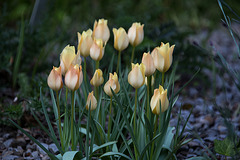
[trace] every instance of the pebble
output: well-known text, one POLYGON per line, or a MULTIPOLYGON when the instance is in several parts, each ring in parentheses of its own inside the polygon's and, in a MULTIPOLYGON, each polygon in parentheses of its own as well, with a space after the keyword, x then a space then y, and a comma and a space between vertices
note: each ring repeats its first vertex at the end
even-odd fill
POLYGON ((57 154, 58 150, 57 146, 53 143, 48 146, 50 152, 51 152, 55 154, 57 154))
MULTIPOLYGON (((39 154, 46 155, 46 153, 43 149, 38 146, 37 145, 37 150, 41 153, 39 154)), ((48 151, 48 144, 44 143, 40 143, 45 147, 48 151)))
POLYGON ((14 140, 13 138, 9 139, 4 142, 5 147, 8 148, 11 146, 14 140))

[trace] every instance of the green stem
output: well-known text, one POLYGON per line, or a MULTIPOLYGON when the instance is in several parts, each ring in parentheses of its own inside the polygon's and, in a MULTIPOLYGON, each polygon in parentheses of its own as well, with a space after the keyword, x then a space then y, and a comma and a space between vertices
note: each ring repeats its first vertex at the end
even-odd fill
POLYGON ((117 67, 116 71, 118 75, 119 71, 118 73, 119 70, 119 67, 121 59, 121 51, 119 51, 118 56, 117 67))
POLYGON ((111 119, 111 115, 110 117, 112 110, 112 95, 110 98, 110 103, 109 114, 108 127, 108 139, 110 142, 110 135, 112 122, 111 119))
POLYGON ((74 107, 74 101, 75 91, 72 91, 71 107, 71 141, 72 145, 71 148, 73 152, 75 149, 74 142, 75 144, 74 139, 74 127, 73 129, 74 123, 74 117, 75 117, 74 113, 74 109, 75 105, 74 107))
MULTIPOLYGON (((156 115, 155 117, 155 121, 154 128, 153 139, 155 137, 156 133, 157 125, 158 121, 158 117, 156 115)), ((152 159, 152 157, 154 149, 154 141, 152 144, 151 150, 150 159, 152 159)))
POLYGON ((150 105, 149 107, 150 101, 150 94, 151 80, 151 76, 148 76, 147 79, 147 109, 146 107, 147 113, 147 117, 150 121, 150 105))
MULTIPOLYGON (((135 102, 134 115, 134 125, 133 123, 134 127, 134 136, 136 136, 136 118, 137 104, 137 88, 135 91, 135 102)), ((135 158, 137 160, 138 158, 137 159, 138 156, 136 146, 134 144, 135 158)))
POLYGON ((59 132, 61 144, 63 150, 64 150, 64 146, 62 132, 61 122, 60 111, 59 96, 58 91, 56 91, 57 104, 58 112, 58 118, 59 132))
POLYGON ((133 46, 132 51, 131 60, 131 62, 130 67, 133 62, 134 58, 135 46, 133 46))
POLYGON ((164 89, 164 76, 165 72, 162 72, 162 86, 164 89))
POLYGON ((88 160, 89 158, 89 152, 88 154, 89 150, 89 138, 90 128, 91 114, 91 106, 90 104, 88 114, 89 118, 88 116, 89 120, 87 122, 87 128, 86 143, 86 159, 88 160))
POLYGON ((99 61, 96 61, 96 67, 95 65, 96 70, 99 69, 99 61))

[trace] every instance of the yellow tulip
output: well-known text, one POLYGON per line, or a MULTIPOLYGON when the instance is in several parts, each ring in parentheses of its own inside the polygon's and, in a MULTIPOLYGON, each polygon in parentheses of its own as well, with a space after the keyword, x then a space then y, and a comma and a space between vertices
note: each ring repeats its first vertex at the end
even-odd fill
POLYGON ((90 82, 91 84, 91 85, 95 86, 99 86, 104 82, 102 70, 101 69, 97 69, 95 72, 93 77, 90 82))
POLYGON ((141 87, 144 84, 145 80, 145 66, 142 62, 139 66, 138 62, 137 64, 133 64, 132 62, 132 69, 128 75, 128 81, 130 85, 136 89, 141 87))
POLYGON ((81 35, 78 31, 77 35, 78 33, 78 51, 79 51, 81 56, 86 57, 90 55, 90 49, 92 45, 93 41, 92 36, 92 30, 90 29, 86 30, 88 31, 83 31, 81 35))
POLYGON ((80 86, 83 80, 82 67, 82 66, 79 67, 77 63, 75 66, 71 65, 65 76, 65 84, 69 89, 73 91, 77 90, 80 86))
POLYGON ((144 36, 144 29, 143 31, 144 24, 141 25, 140 23, 135 23, 137 22, 133 23, 131 27, 129 28, 128 33, 129 40, 131 45, 135 47, 136 46, 140 44, 143 40, 144 36))
POLYGON ((66 75, 65 74, 68 70, 71 65, 76 65, 76 64, 80 65, 81 63, 81 59, 80 54, 75 54, 75 47, 73 46, 67 45, 63 50, 61 54, 60 55, 60 63, 62 74, 62 75, 66 75))
POLYGON ((94 95, 93 96, 93 91, 89 93, 86 104, 86 109, 89 110, 89 106, 91 103, 91 108, 90 109, 91 111, 96 109, 97 105, 97 101, 94 95))
POLYGON ((151 109, 153 113, 154 114, 155 114, 159 115, 160 113, 160 101, 161 103, 161 112, 163 112, 167 110, 169 105, 169 101, 167 97, 167 89, 163 90, 165 89, 160 85, 159 84, 159 89, 155 89, 154 92, 154 94, 151 99, 150 103, 151 109))
POLYGON ((48 86, 55 91, 59 91, 63 86, 62 78, 61 67, 57 67, 59 68, 53 66, 53 68, 50 73, 47 80, 48 86))
POLYGON ((151 54, 153 58, 155 67, 157 67, 155 68, 161 72, 167 72, 170 67, 172 63, 172 56, 175 45, 173 45, 170 47, 169 48, 169 43, 165 44, 163 43, 162 42, 160 47, 156 47, 152 52, 151 54))
POLYGON ((153 59, 150 53, 148 52, 149 53, 144 53, 142 59, 142 63, 145 65, 146 69, 145 74, 146 76, 150 76, 154 74, 152 73, 154 73, 156 69, 153 62, 153 59))
POLYGON ((113 28, 114 40, 114 48, 119 51, 121 51, 127 48, 129 44, 129 39, 127 34, 125 30, 121 27, 117 30, 116 28, 113 28))
POLYGON ((103 47, 103 41, 100 39, 94 39, 94 41, 90 49, 90 55, 93 60, 97 61, 101 60, 104 54, 104 51, 105 47, 103 47))
POLYGON ((116 72, 114 72, 114 76, 111 72, 109 75, 109 79, 104 86, 104 91, 107 95, 111 97, 112 96, 113 96, 111 89, 113 90, 115 94, 118 93, 120 89, 120 85, 118 80, 118 76, 117 76, 116 72))
POLYGON ((99 19, 98 22, 95 20, 93 31, 93 37, 97 39, 102 39, 104 43, 105 44, 106 44, 110 37, 110 32, 108 27, 107 24, 108 21, 103 19, 99 19))

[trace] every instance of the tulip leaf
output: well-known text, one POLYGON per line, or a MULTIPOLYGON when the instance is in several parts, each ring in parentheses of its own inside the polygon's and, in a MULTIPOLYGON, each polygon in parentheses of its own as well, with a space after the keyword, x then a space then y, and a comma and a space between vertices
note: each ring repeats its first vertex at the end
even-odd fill
POLYGON ((100 156, 100 158, 108 156, 115 156, 113 155, 117 156, 120 156, 125 158, 131 160, 131 158, 124 154, 119 152, 106 152, 106 153, 100 156))
POLYGON ((68 151, 67 153, 66 151, 62 158, 62 160, 77 160, 81 159, 80 154, 80 152, 76 151, 68 151))

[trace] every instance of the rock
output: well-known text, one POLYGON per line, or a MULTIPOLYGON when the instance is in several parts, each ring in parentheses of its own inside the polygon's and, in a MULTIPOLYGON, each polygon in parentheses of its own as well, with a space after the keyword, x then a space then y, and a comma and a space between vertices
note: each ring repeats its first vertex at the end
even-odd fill
POLYGON ((35 151, 31 153, 31 155, 34 159, 38 158, 39 154, 38 156, 38 151, 35 151))
POLYGON ((14 140, 13 138, 9 139, 4 142, 5 147, 8 148, 11 146, 14 140))
POLYGON ((4 140, 5 139, 9 139, 10 137, 10 135, 11 134, 7 133, 3 135, 4 140))
MULTIPOLYGON (((46 152, 43 150, 38 146, 37 145, 37 150, 41 153, 39 154, 46 155, 46 152)), ((48 145, 44 143, 40 143, 45 147, 48 151, 48 145)))
POLYGON ((29 157, 30 156, 32 151, 30 150, 32 149, 27 149, 27 150, 24 154, 23 153, 24 157, 29 157))
POLYGON ((18 158, 19 158, 19 156, 13 155, 9 155, 1 157, 4 159, 2 160, 14 160, 18 158))
POLYGON ((55 155, 58 151, 58 150, 57 146, 53 143, 48 146, 50 152, 54 153, 55 155))
POLYGON ((22 156, 23 154, 23 148, 20 146, 16 147, 18 148, 14 148, 14 155, 22 156))

